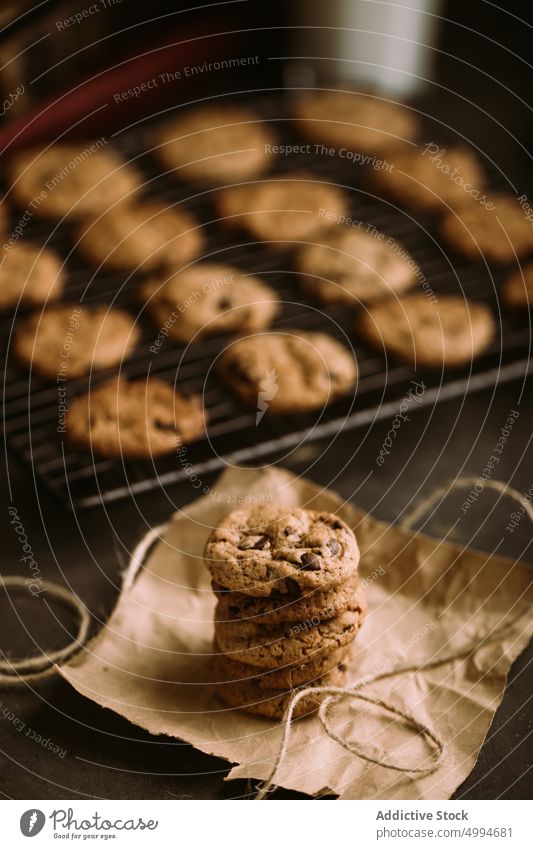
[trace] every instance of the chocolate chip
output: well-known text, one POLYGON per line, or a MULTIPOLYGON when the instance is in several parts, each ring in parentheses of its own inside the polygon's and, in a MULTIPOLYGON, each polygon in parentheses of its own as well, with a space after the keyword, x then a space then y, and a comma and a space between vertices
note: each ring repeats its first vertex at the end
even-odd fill
POLYGON ((270 538, 266 535, 264 535, 259 538, 254 546, 254 549, 263 550, 270 547, 270 538))
POLYGON ((341 550, 341 546, 339 542, 335 539, 331 539, 327 541, 327 546, 330 551, 332 556, 336 557, 340 555, 341 550))
POLYGON ((331 525, 333 529, 339 530, 343 528, 343 527, 342 523, 338 520, 334 520, 331 525))
POLYGON ((294 533, 294 531, 293 529, 289 527, 285 527, 283 530, 283 534, 286 536, 289 536, 294 533))
POLYGON ((294 579, 290 578, 286 578, 285 581, 287 592, 290 596, 294 598, 298 598, 301 594, 301 590, 299 585, 294 579))
POLYGON ((300 557, 300 562, 301 566, 304 571, 319 571, 321 567, 320 559, 310 552, 306 552, 300 557))
POLYGON ((228 297, 224 297, 219 300, 218 304, 218 308, 221 310, 227 310, 232 306, 231 301, 228 297))

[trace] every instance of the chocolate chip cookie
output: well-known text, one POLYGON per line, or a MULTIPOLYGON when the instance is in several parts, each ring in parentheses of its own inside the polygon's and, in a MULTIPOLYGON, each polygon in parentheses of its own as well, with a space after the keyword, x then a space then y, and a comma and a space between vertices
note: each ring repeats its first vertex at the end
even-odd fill
POLYGON ((107 383, 74 400, 66 416, 67 439, 74 445, 103 457, 148 458, 170 453, 182 444, 191 442, 202 436, 205 426, 204 413, 200 398, 182 395, 170 385, 154 377, 129 381, 117 379, 107 383))
POLYGON ((55 300, 61 293, 64 283, 64 274, 61 260, 53 250, 19 240, 11 246, 4 247, 0 255, 0 311, 14 307, 20 302, 26 305, 39 304, 55 300))
POLYGON ((355 537, 350 528, 334 514, 302 509, 293 509, 276 505, 263 505, 234 511, 224 517, 210 535, 204 553, 206 566, 215 582, 225 588, 258 597, 270 596, 274 592, 296 597, 301 593, 316 589, 321 590, 338 585, 356 576, 359 559, 359 551, 355 537))
MULTIPOLYGON (((14 198, 21 207, 30 207, 36 215, 49 218, 78 217, 89 215, 97 215, 108 210, 116 204, 129 200, 139 189, 142 183, 142 177, 134 166, 125 163, 117 152, 109 146, 102 148, 94 144, 56 144, 43 151, 31 150, 18 154, 11 164, 12 192, 14 198)), ((119 214, 116 207, 113 214, 119 214)))
POLYGON ((414 138, 418 131, 419 123, 414 111, 394 102, 371 95, 348 91, 334 91, 318 90, 303 94, 295 101, 294 108, 297 130, 316 142, 337 146, 344 146, 354 150, 378 154, 386 152, 414 138))
POLYGON ((231 187, 220 192, 217 199, 219 214, 223 223, 244 229, 253 238, 275 244, 311 238, 318 233, 333 226, 347 213, 347 197, 341 189, 304 172, 296 172, 243 186, 231 187))
POLYGON ((258 409, 257 419, 259 423, 264 414, 295 413, 320 408, 350 391, 354 385, 357 374, 356 364, 353 356, 344 346, 325 333, 287 329, 282 331, 259 334, 238 340, 230 345, 221 355, 217 368, 220 375, 243 401, 258 409))
POLYGON ((65 380, 76 378, 93 371, 115 366, 128 357, 137 343, 140 334, 133 318, 126 312, 117 308, 81 306, 77 304, 61 304, 33 314, 18 323, 13 344, 14 353, 20 362, 42 376, 54 379, 60 376, 65 380))
POLYGON ((218 600, 216 616, 219 621, 246 621, 254 623, 275 625, 285 622, 297 622, 313 620, 320 621, 335 617, 348 610, 360 610, 364 613, 366 606, 365 594, 359 583, 358 578, 354 576, 341 584, 323 590, 311 589, 302 591, 298 585, 294 586, 295 595, 273 593, 267 597, 255 597, 226 589, 214 582, 213 588, 218 600))
POLYGON ((156 328, 166 328, 169 337, 183 344, 206 336, 237 331, 258 331, 268 326, 277 312, 279 303, 276 293, 256 276, 246 275, 240 270, 232 266, 205 262, 173 274, 151 279, 142 284, 139 291, 141 300, 145 302, 156 328))
MULTIPOLYGON (((258 686, 254 680, 235 682, 231 681, 217 684, 217 692, 221 699, 229 706, 272 719, 282 719, 292 696, 300 689, 311 687, 340 687, 345 684, 347 669, 342 664, 320 678, 295 690, 289 689, 269 689, 258 686)), ((293 717, 298 718, 310 715, 318 709, 325 694, 311 692, 300 699, 295 708, 293 717)))
POLYGON ((276 668, 297 663, 305 663, 317 655, 322 655, 334 651, 353 642, 362 623, 362 615, 357 611, 348 611, 332 619, 314 624, 315 619, 300 623, 284 623, 276 626, 258 625, 244 621, 224 622, 215 621, 215 635, 217 643, 223 653, 245 664, 267 668, 276 668))
POLYGON ((166 265, 178 269, 198 256, 201 251, 204 241, 202 229, 195 217, 185 209, 177 206, 169 207, 155 201, 143 201, 118 210, 113 210, 93 220, 86 221, 79 227, 77 247, 90 263, 101 265, 111 270, 134 270, 140 267, 146 272, 166 265))
POLYGON ((414 294, 398 300, 389 300, 373 305, 359 315, 356 326, 362 337, 379 351, 386 351, 407 362, 430 367, 458 367, 469 364, 474 358, 482 354, 495 337, 496 325, 490 310, 485 304, 467 301, 457 295, 439 296, 438 303, 433 303, 423 294, 414 294))
POLYGON ((302 246, 298 251, 295 262, 304 289, 325 304, 341 302, 354 306, 361 302, 366 303, 374 301, 394 292, 403 292, 415 283, 420 270, 404 248, 391 237, 387 238, 384 234, 373 235, 365 229, 342 227, 316 237, 316 242, 302 246))
POLYGON ((502 291, 502 298, 505 305, 510 308, 533 307, 533 263, 530 263, 519 270, 512 273, 505 281, 502 291))
POLYGON ((220 682, 246 683, 253 679, 254 684, 261 688, 281 689, 286 688, 293 688, 313 681, 342 664, 349 662, 353 649, 352 645, 344 646, 325 655, 316 655, 309 662, 280 667, 273 669, 263 668, 242 663, 220 652, 220 647, 215 643, 215 652, 214 665, 217 678, 220 682))
POLYGON ((218 184, 248 179, 262 172, 267 166, 269 158, 268 148, 276 141, 272 130, 253 112, 243 107, 229 106, 204 106, 192 109, 164 126, 157 134, 156 141, 158 158, 166 168, 172 170, 177 178, 189 182, 203 181, 218 184))
POLYGON ((489 195, 486 206, 471 199, 460 205, 446 215, 441 222, 441 233, 450 247, 470 259, 504 264, 533 251, 533 227, 526 217, 519 203, 513 196, 501 193, 489 195))
POLYGON ((372 171, 371 185, 380 192, 393 198, 402 206, 408 206, 414 209, 446 212, 446 207, 464 203, 475 193, 479 198, 484 196, 485 175, 474 153, 464 146, 456 146, 440 149, 435 145, 421 147, 400 152, 393 157, 390 167, 372 171))

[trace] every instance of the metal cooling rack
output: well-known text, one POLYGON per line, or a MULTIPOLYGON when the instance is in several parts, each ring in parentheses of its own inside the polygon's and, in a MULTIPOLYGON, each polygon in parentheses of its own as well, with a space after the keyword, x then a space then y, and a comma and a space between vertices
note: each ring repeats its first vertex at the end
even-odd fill
MULTIPOLYGON (((454 257, 452 263, 439 246, 433 218, 416 215, 418 220, 371 195, 362 169, 336 157, 293 156, 276 161, 273 172, 301 169, 310 170, 350 191, 353 217, 369 222, 403 244, 409 251, 436 293, 463 291, 468 298, 489 303, 499 322, 499 335, 485 355, 474 362, 471 368, 440 373, 389 362, 368 348, 353 333, 354 316, 342 307, 319 308, 301 294, 289 252, 246 242, 246 238, 215 226, 214 190, 199 185, 194 191, 159 173, 156 159, 148 152, 152 127, 141 127, 118 136, 115 142, 126 157, 135 159, 147 178, 147 195, 183 203, 205 223, 208 238, 205 258, 231 263, 263 277, 278 293, 284 307, 273 326, 324 330, 355 347, 360 376, 355 397, 338 400, 319 413, 264 418, 256 427, 255 411, 244 407, 212 373, 213 360, 228 342, 228 337, 211 337, 186 350, 168 342, 156 356, 148 352, 156 333, 150 321, 141 313, 142 338, 133 355, 123 366, 123 373, 130 378, 151 373, 178 383, 185 392, 202 392, 209 423, 206 438, 187 447, 186 462, 173 455, 146 461, 105 460, 73 449, 57 430, 57 386, 19 368, 10 356, 6 357, 4 396, 5 430, 10 448, 33 468, 34 475, 70 506, 88 506, 125 497, 188 478, 192 466, 200 489, 203 476, 227 463, 248 463, 262 458, 279 459, 306 440, 334 437, 337 433, 395 415, 412 379, 423 380, 427 387, 421 403, 431 404, 519 377, 530 371, 531 331, 529 315, 500 314, 497 292, 506 272, 454 257)), ((130 274, 110 274, 89 268, 75 252, 69 227, 33 221, 27 228, 24 238, 53 246, 67 258, 70 273, 63 300, 90 303, 115 303, 139 313, 136 290, 140 277, 130 274)), ((253 106, 275 121, 282 142, 294 141, 281 97, 266 98, 253 106)), ((67 399, 87 390, 88 378, 69 381, 67 399)), ((8 317, 0 321, 0 337, 7 353, 12 324, 8 317)), ((103 382, 116 372, 111 370, 92 375, 91 384, 103 382)), ((494 188, 499 182, 495 173, 491 181, 494 188)), ((432 130, 428 138, 443 137, 432 130)))

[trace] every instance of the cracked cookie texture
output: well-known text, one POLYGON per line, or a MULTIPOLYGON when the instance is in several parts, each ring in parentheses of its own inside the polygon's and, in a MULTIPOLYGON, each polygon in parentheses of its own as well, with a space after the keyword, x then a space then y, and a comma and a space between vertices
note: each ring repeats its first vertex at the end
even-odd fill
POLYGON ((273 591, 284 594, 294 595, 305 589, 323 589, 340 584, 356 575, 360 552, 353 531, 336 514, 299 508, 295 509, 276 505, 257 506, 247 509, 237 510, 224 517, 210 535, 205 551, 205 563, 214 580, 223 587, 257 597, 270 596, 273 591))

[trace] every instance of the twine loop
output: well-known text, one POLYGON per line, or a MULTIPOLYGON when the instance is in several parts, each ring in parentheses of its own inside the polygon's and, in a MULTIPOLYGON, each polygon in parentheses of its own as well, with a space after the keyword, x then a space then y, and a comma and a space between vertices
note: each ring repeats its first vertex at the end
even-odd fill
POLYGON ((429 774, 439 767, 444 758, 444 744, 435 731, 408 713, 381 699, 358 691, 358 685, 345 688, 340 688, 338 693, 328 696, 322 701, 318 713, 318 717, 326 734, 344 748, 361 759, 396 771, 422 775, 429 774), (346 739, 337 734, 330 723, 328 714, 332 706, 341 702, 344 697, 361 700, 379 707, 386 712, 401 719, 418 734, 426 739, 433 748, 433 754, 432 763, 427 766, 406 766, 364 750, 361 746, 346 739))
MULTIPOLYGON (((75 613, 78 619, 78 629, 75 638, 65 646, 60 649, 20 660, 10 660, 2 651, 3 657, 0 661, 0 686, 11 688, 20 686, 26 683, 39 683, 54 677, 57 664, 70 658, 84 645, 88 637, 91 619, 87 609, 74 593, 64 587, 48 581, 42 580, 40 585, 44 594, 42 600, 48 606, 48 598, 59 603, 65 608, 75 613)), ((2 576, 1 581, 4 588, 18 590, 22 589, 27 590, 26 580, 19 576, 2 576)))
POLYGON ((415 523, 446 495, 455 489, 461 489, 481 485, 483 489, 488 488, 510 498, 522 506, 529 519, 533 524, 533 507, 530 501, 521 493, 504 482, 497 480, 487 480, 477 477, 462 477, 453 479, 446 484, 436 489, 426 498, 418 502, 413 509, 404 516, 400 526, 410 530, 415 523))
POLYGON ((285 758, 294 721, 293 715, 297 703, 307 696, 326 695, 318 710, 318 718, 326 734, 345 750, 363 759, 388 769, 421 776, 433 774, 441 765, 446 757, 445 745, 436 731, 418 719, 412 714, 388 703, 379 697, 359 692, 362 688, 381 680, 402 674, 409 674, 440 666, 469 656, 486 644, 492 642, 519 623, 523 619, 529 621, 529 612, 521 611, 517 616, 503 622, 487 634, 472 641, 453 651, 442 653, 429 660, 399 664, 389 670, 372 675, 366 675, 345 687, 306 687, 299 690, 291 697, 282 719, 282 739, 269 776, 263 783, 255 798, 261 800, 267 797, 275 788, 274 779, 285 758), (432 748, 430 763, 412 766, 400 764, 364 750, 357 744, 351 742, 337 733, 333 728, 328 717, 328 712, 332 705, 346 698, 356 698, 374 705, 398 717, 413 729, 416 734, 425 738, 432 748))

